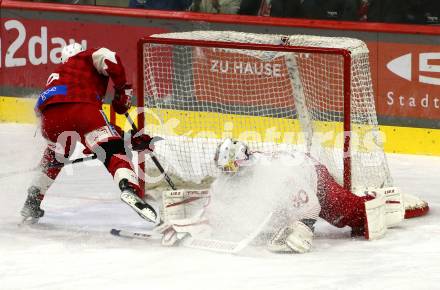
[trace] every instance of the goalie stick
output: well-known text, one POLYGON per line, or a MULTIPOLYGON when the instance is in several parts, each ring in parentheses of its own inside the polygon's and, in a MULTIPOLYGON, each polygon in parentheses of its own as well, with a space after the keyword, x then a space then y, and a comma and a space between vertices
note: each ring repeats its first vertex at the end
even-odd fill
MULTIPOLYGON (((225 253, 229 253, 233 254, 238 252, 242 249, 248 245, 248 243, 246 239, 239 242, 235 242, 219 240, 211 239, 206 239, 187 237, 178 244, 187 247, 192 248, 212 251, 225 253)), ((147 240, 156 240, 162 238, 162 234, 159 234, 153 231, 139 232, 133 232, 124 230, 116 229, 112 229, 110 232, 112 235, 125 238, 147 240)))
POLYGON ((158 233, 153 230, 152 231, 138 232, 133 232, 124 230, 116 229, 112 228, 110 232, 111 235, 121 237, 135 239, 151 240, 160 239, 162 238, 162 235, 158 233))
MULTIPOLYGON (((245 248, 259 235, 270 220, 272 213, 269 213, 253 232, 249 233, 245 238, 238 242, 229 241, 213 239, 188 237, 182 240, 179 245, 189 248, 218 252, 232 254, 237 254, 245 248)), ((154 231, 138 232, 134 232, 123 230, 115 229, 111 229, 110 233, 115 236, 134 239, 150 240, 154 240, 161 239, 163 235, 154 231)))

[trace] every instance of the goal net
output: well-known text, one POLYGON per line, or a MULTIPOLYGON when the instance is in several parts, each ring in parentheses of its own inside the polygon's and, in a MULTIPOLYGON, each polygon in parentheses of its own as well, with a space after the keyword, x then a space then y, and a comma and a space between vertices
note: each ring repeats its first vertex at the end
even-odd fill
MULTIPOLYGON (((391 186, 391 179, 378 126, 369 63, 369 54, 365 43, 356 39, 298 35, 289 36, 256 34, 225 31, 194 31, 179 33, 158 34, 140 40, 138 44, 138 70, 139 79, 138 106, 145 109, 139 116, 140 123, 150 135, 164 137, 164 141, 156 143, 155 154, 169 174, 180 181, 196 184, 220 173, 213 160, 217 145, 227 137, 245 141, 251 149, 265 152, 299 150, 309 153, 326 166, 339 183, 347 188, 391 186)), ((147 159, 147 173, 146 182, 151 185, 157 181, 148 170, 155 166, 147 159)))

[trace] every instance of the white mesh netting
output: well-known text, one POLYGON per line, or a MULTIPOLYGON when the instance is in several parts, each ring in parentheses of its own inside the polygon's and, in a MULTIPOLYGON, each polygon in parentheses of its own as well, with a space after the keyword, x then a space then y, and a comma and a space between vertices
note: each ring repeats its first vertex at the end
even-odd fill
POLYGON ((142 68, 144 98, 146 111, 146 126, 148 133, 166 138, 155 147, 157 156, 171 174, 187 181, 198 182, 209 176, 214 176, 219 173, 213 161, 215 150, 221 140, 228 137, 246 141, 253 150, 267 151, 282 150, 308 150, 314 157, 327 166, 338 182, 342 183, 344 170, 343 163, 344 82, 343 57, 337 54, 326 54, 315 52, 300 53, 293 51, 279 51, 193 46, 190 42, 196 40, 236 43, 252 43, 256 47, 263 44, 306 47, 341 48, 351 51, 351 144, 350 151, 352 168, 351 181, 354 187, 391 185, 391 180, 378 128, 370 71, 368 49, 362 41, 354 39, 298 35, 289 36, 256 34, 222 31, 194 31, 194 32, 159 34, 153 38, 181 39, 190 40, 184 44, 160 44, 144 42, 142 46, 143 64, 142 68))

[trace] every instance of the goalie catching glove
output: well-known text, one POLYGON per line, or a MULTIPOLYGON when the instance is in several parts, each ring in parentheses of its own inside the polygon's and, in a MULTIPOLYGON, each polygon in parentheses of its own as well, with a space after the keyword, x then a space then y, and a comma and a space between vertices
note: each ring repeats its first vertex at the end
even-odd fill
POLYGON ((267 246, 270 251, 280 253, 304 253, 309 252, 312 246, 313 232, 311 228, 304 223, 300 221, 295 221, 292 225, 285 227, 281 228, 269 241, 267 246))

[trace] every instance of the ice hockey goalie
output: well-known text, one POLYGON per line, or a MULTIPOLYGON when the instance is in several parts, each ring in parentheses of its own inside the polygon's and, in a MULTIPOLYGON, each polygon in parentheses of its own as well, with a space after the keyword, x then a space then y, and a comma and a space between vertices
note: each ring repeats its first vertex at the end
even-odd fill
POLYGON ((173 192, 164 195, 164 206, 168 224, 174 224, 173 230, 168 229, 168 244, 176 242, 178 234, 183 237, 183 233, 188 232, 193 235, 206 234, 208 227, 209 232, 227 240, 232 240, 236 237, 250 232, 256 228, 266 216, 271 215, 270 221, 262 232, 268 249, 273 252, 294 253, 304 253, 311 250, 313 241, 315 223, 319 216, 336 227, 351 226, 353 235, 362 235, 369 239, 377 239, 384 236, 387 228, 398 224, 404 217, 404 209, 401 194, 396 188, 385 188, 363 192, 361 196, 356 195, 339 185, 324 166, 306 154, 298 152, 283 152, 271 153, 249 152, 247 144, 226 138, 218 147, 215 158, 216 165, 224 172, 212 183, 209 191, 194 191, 190 196, 181 191, 177 196, 172 196, 173 192))

